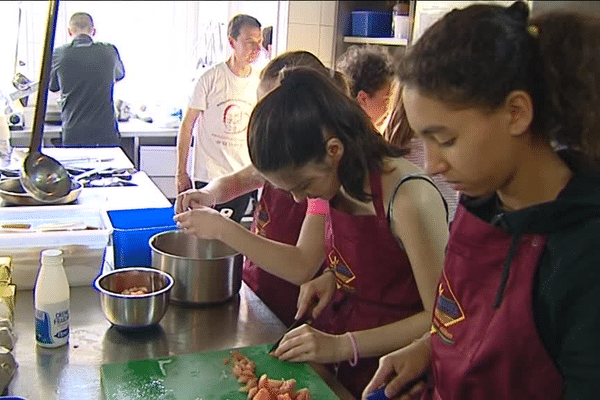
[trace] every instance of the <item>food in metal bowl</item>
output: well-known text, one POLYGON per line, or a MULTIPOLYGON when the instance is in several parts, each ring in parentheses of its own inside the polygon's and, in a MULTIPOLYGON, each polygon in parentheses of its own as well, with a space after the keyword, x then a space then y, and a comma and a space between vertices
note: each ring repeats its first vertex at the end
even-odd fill
POLYGON ((122 294, 129 295, 138 295, 145 294, 149 293, 149 290, 145 287, 131 287, 133 288, 123 290, 122 294))
POLYGON ((101 307, 107 319, 116 327, 122 329, 134 330, 145 329, 157 324, 163 317, 168 307, 171 291, 174 281, 170 274, 152 268, 138 267, 130 267, 114 270, 97 277, 94 281, 93 286, 100 294, 101 307))

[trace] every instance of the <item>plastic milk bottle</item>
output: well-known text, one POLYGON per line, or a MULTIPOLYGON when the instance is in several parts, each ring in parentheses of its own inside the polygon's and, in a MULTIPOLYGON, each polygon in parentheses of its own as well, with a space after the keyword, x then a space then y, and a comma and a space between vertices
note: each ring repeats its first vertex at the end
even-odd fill
POLYGON ((41 251, 41 266, 38 273, 34 291, 34 302, 36 325, 36 342, 43 347, 58 347, 67 343, 69 338, 69 322, 70 290, 66 274, 63 265, 63 255, 61 250, 55 249, 41 251))

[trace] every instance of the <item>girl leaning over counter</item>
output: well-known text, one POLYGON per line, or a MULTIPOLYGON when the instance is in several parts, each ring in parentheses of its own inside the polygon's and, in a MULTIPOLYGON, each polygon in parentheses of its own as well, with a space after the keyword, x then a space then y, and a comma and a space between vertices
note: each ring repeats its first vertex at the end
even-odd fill
POLYGON ((279 85, 258 102, 250 118, 248 137, 250 155, 254 166, 264 178, 276 187, 290 192, 297 202, 309 198, 309 208, 296 245, 278 243, 255 235, 209 208, 200 207, 177 215, 178 225, 188 232, 202 238, 217 238, 246 255, 263 269, 301 286, 296 317, 312 313, 313 325, 305 325, 288 332, 273 355, 281 359, 296 362, 312 361, 330 365, 346 388, 358 397, 377 368, 377 357, 418 338, 429 329, 434 299, 448 235, 446 210, 440 193, 423 171, 403 158, 404 151, 389 144, 375 129, 366 113, 326 75, 312 69, 296 68, 285 73, 279 85), (309 307, 316 299, 317 303, 311 311, 309 307), (319 269, 325 258, 325 268, 319 269))

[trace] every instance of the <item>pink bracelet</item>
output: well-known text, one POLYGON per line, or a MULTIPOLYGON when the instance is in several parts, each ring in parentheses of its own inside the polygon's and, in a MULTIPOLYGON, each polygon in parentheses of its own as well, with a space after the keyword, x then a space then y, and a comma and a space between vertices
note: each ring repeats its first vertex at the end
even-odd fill
POLYGON ((329 208, 329 202, 325 200, 318 198, 312 198, 307 200, 307 209, 306 214, 324 215, 328 214, 329 208))
POLYGON ((350 331, 346 333, 350 339, 352 345, 353 351, 353 359, 349 361, 350 366, 354 367, 355 365, 356 367, 359 357, 358 347, 354 336, 350 331))

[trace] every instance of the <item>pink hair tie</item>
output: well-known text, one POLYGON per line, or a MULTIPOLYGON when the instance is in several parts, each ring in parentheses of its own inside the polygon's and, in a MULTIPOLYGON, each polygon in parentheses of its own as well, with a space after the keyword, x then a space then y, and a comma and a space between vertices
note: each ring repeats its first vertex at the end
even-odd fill
POLYGON ((350 366, 354 367, 355 365, 356 367, 359 357, 358 347, 354 336, 350 331, 346 333, 350 339, 352 345, 353 351, 353 359, 349 361, 350 366))
POLYGON ((325 200, 318 198, 309 198, 307 201, 307 209, 306 213, 316 215, 327 215, 329 211, 329 202, 325 200))

